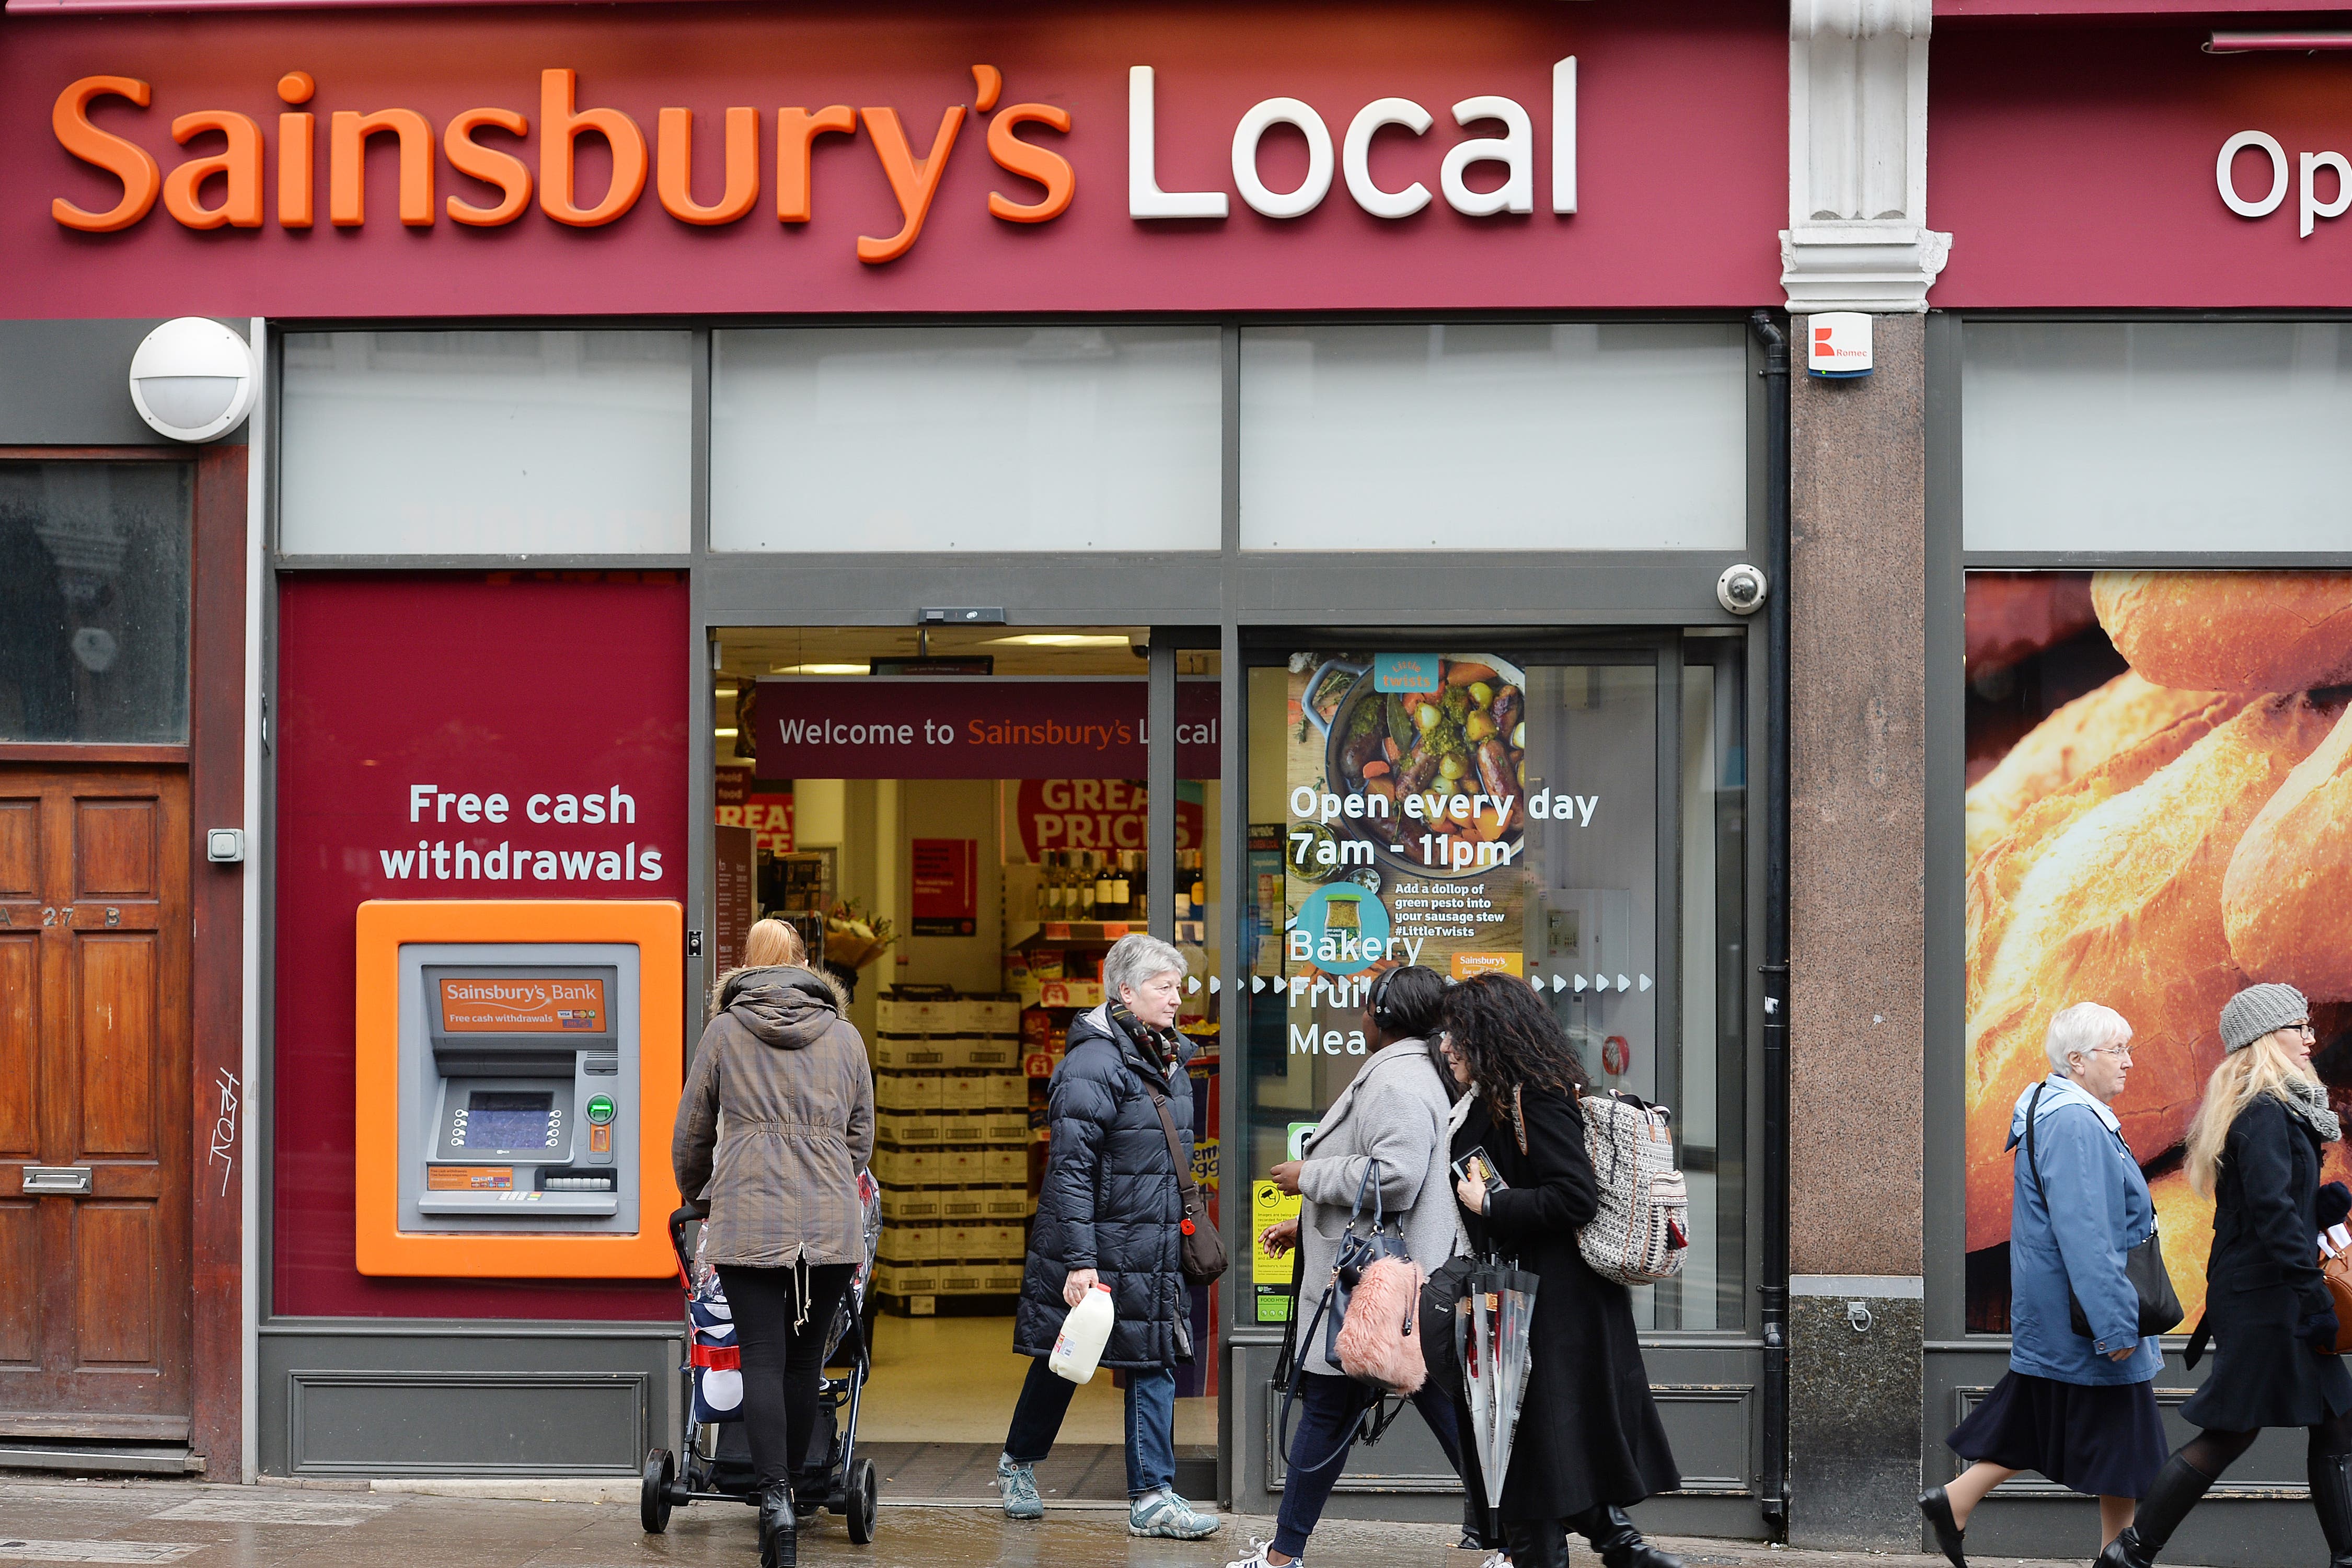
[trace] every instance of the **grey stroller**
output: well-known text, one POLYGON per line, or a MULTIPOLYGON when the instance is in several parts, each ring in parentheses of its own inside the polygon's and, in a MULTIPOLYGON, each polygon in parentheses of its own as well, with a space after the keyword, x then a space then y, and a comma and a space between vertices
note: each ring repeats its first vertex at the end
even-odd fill
MULTIPOLYGON (((670 1234, 685 1286, 690 1391, 678 1449, 655 1448, 646 1457, 641 1490, 641 1521, 646 1533, 665 1533, 673 1508, 705 1500, 757 1504, 758 1495, 742 1424, 740 1349, 716 1269, 699 1260, 702 1224, 690 1208, 671 1216, 670 1234)), ((857 1177, 866 1253, 836 1312, 825 1342, 827 1369, 846 1359, 846 1373, 825 1378, 821 1386, 817 1421, 803 1464, 793 1478, 794 1510, 804 1521, 820 1508, 844 1516, 850 1541, 862 1546, 874 1541, 878 1500, 877 1476, 873 1461, 856 1453, 859 1401, 871 1368, 870 1321, 864 1310, 870 1292, 881 1226, 878 1184, 865 1170, 857 1177)))

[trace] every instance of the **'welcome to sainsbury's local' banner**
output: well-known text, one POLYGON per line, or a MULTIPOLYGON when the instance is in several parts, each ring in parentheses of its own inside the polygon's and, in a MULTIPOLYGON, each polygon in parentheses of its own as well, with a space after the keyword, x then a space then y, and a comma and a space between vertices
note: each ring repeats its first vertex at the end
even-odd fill
MULTIPOLYGON (((878 778, 1144 779, 1148 773, 1148 680, 1139 678, 1030 679, 846 677, 760 679, 754 710, 755 773, 761 778, 878 778)), ((1189 680, 1178 684, 1175 739, 1179 777, 1206 780, 1219 775, 1219 686, 1215 680, 1189 680)))

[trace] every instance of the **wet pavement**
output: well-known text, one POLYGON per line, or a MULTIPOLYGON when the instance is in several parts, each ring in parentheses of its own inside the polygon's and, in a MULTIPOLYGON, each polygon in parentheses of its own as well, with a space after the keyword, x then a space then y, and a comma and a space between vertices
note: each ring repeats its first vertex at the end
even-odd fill
MULTIPOLYGON (((604 1488, 604 1501, 548 1501, 368 1489, 360 1482, 230 1487, 173 1482, 68 1481, 0 1478, 0 1568, 21 1563, 185 1564, 187 1568, 353 1568, 354 1563, 408 1568, 751 1568, 756 1555, 751 1511, 736 1504, 699 1504, 676 1512, 665 1535, 643 1533, 631 1489, 604 1488)), ((1042 1523, 1014 1524, 992 1509, 886 1503, 872 1545, 852 1545, 838 1517, 824 1515, 802 1532, 801 1563, 811 1568, 1220 1568, 1272 1530, 1270 1520, 1234 1518, 1210 1542, 1189 1543, 1129 1538, 1123 1508, 1077 1504, 1055 1509, 1042 1523)), ((1442 1526, 1326 1521, 1309 1554, 1316 1568, 1475 1568, 1479 1557, 1454 1546, 1454 1532, 1442 1526)), ((1791 1552, 1743 1542, 1661 1542, 1699 1568, 1945 1568, 1940 1558, 1791 1552)), ((545 1490, 593 1496, 598 1489, 559 1481, 545 1490)), ((505 1482, 498 1489, 529 1492, 532 1482, 505 1482)), ((1598 1568, 1578 1542, 1577 1563, 1598 1568)))

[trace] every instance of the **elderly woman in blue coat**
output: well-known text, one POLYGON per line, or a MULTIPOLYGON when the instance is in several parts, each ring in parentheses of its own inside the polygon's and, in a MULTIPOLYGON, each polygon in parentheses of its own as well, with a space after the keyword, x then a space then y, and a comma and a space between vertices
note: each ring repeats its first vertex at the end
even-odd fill
POLYGON ((2104 1546, 2126 1528, 2168 1455, 2152 1381, 2163 1363, 2158 1341, 2138 1334, 2138 1300, 2126 1274, 2126 1255, 2155 1234, 2156 1217, 2148 1189, 2109 1105, 2124 1092, 2131 1063, 2130 1026, 2120 1015, 2096 1002, 2081 1002, 2053 1016, 2044 1043, 2053 1071, 2018 1099, 2009 1139, 2015 1169, 2010 1248, 2012 1347, 2010 1372, 1946 1441, 1969 1467, 1949 1485, 1925 1491, 1918 1502, 1945 1555, 1958 1568, 1966 1568, 1962 1536, 1972 1510, 1992 1488, 2026 1468, 2099 1500, 2104 1546), (2070 1294, 2091 1329, 2087 1338, 2071 1326, 2070 1294))

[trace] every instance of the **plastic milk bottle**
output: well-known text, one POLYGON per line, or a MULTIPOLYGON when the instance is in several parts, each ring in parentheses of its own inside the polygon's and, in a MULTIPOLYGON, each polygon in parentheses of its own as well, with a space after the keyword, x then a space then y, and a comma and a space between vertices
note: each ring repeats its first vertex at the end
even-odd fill
POLYGON ((1067 1314, 1048 1361, 1051 1372, 1075 1384, 1084 1384, 1092 1380, 1115 1318, 1108 1285, 1097 1282, 1089 1289, 1084 1300, 1067 1314))

